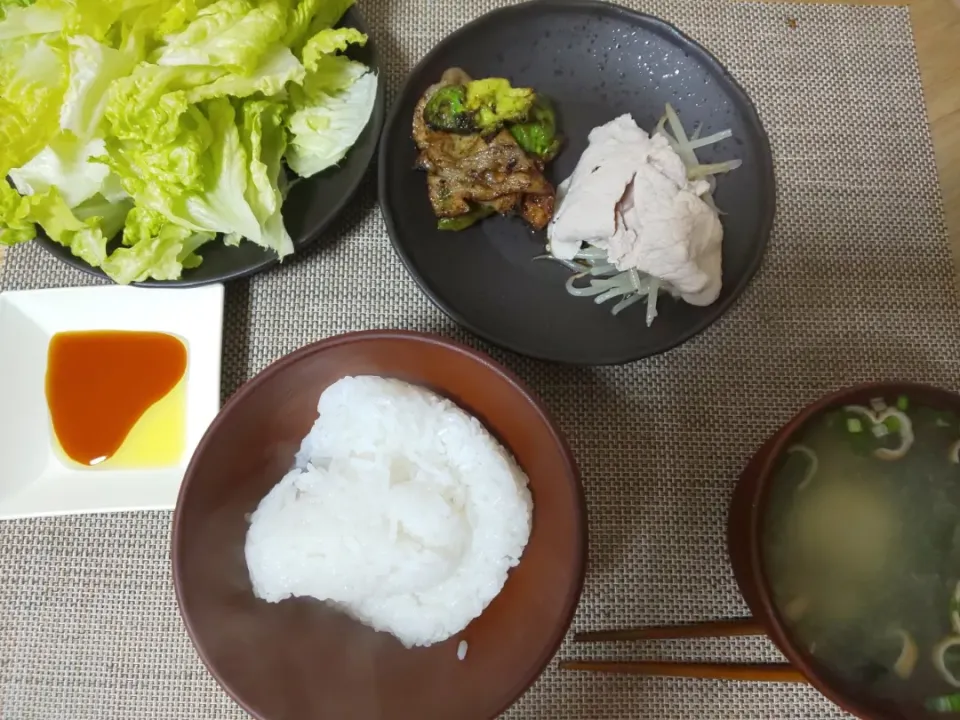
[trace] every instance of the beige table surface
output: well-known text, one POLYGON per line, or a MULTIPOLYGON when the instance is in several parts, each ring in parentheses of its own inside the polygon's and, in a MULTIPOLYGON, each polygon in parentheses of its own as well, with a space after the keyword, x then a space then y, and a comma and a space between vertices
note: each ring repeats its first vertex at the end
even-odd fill
MULTIPOLYGON (((928 120, 930 124, 948 225, 955 261, 960 272, 960 0, 862 0, 858 3, 846 3, 841 0, 789 0, 814 4, 909 5, 926 103, 928 120)), ((4 249, 0 248, 0 263, 4 249)), ((863 132, 870 133, 869 127, 863 132)))
MULTIPOLYGON (((955 262, 960 272, 960 0, 861 0, 856 4, 909 6, 928 118, 931 128, 946 216, 955 262)), ((789 0, 812 4, 851 4, 836 0, 789 0)), ((870 133, 869 128, 864 128, 864 133, 870 133)))

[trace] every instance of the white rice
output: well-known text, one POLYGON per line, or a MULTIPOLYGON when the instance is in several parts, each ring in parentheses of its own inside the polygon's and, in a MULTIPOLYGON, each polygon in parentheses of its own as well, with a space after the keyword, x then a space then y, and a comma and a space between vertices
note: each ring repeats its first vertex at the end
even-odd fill
POLYGON ((449 401, 417 386, 378 377, 344 378, 328 388, 319 399, 319 416, 296 457, 296 467, 269 492, 252 515, 244 549, 255 596, 274 603, 293 596, 309 596, 332 603, 375 629, 392 633, 406 646, 428 645, 448 639, 480 614, 504 586, 509 569, 517 565, 531 532, 532 504, 526 477, 509 454, 480 423, 449 401))

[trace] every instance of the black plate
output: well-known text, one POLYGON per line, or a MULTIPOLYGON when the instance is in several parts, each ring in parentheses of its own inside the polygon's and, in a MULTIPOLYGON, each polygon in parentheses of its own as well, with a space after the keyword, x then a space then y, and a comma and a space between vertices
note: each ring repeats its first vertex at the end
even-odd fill
POLYGON ((380 147, 379 194, 386 225, 400 258, 425 292, 449 316, 481 337, 515 352, 547 360, 581 364, 614 364, 635 360, 670 349, 705 329, 731 306, 760 265, 773 220, 775 200, 774 178, 769 141, 751 101, 722 65, 701 46, 662 20, 612 5, 586 0, 537 0, 486 14, 443 40, 417 66, 387 120, 380 147), (413 170, 415 151, 410 128, 414 107, 421 94, 451 66, 460 66, 474 77, 505 76, 518 85, 531 86, 554 100, 561 129, 568 140, 547 174, 556 183, 572 173, 591 129, 629 111, 643 128, 651 130, 669 101, 676 108, 688 132, 702 122, 704 135, 729 127, 735 138, 697 152, 703 163, 741 157, 744 166, 719 180, 715 198, 724 215, 723 290, 715 304, 703 309, 661 296, 658 317, 648 329, 642 302, 615 317, 589 299, 568 296, 563 286, 570 273, 557 263, 531 260, 544 251, 545 234, 532 232, 519 218, 494 218, 459 233, 440 233, 430 208, 423 174, 413 170))
MULTIPOLYGON (((356 192, 374 155, 382 126, 385 111, 384 80, 383 76, 378 81, 377 95, 371 117, 356 143, 338 166, 301 181, 292 188, 284 203, 283 212, 286 227, 298 252, 317 239, 339 214, 356 192)), ((184 271, 181 279, 173 281, 149 280, 135 285, 162 287, 189 287, 229 281, 257 273, 277 263, 277 254, 245 240, 238 247, 230 247, 217 240, 203 247, 200 252, 204 261, 198 268, 184 271)), ((55 257, 82 271, 104 278, 105 274, 72 254, 69 249, 41 234, 36 240, 55 257)), ((363 48, 353 48, 346 54, 378 71, 378 56, 371 37, 363 48)), ((344 16, 340 25, 355 28, 369 35, 369 28, 359 11, 353 6, 344 16)), ((296 260, 294 255, 286 257, 285 262, 296 260)))

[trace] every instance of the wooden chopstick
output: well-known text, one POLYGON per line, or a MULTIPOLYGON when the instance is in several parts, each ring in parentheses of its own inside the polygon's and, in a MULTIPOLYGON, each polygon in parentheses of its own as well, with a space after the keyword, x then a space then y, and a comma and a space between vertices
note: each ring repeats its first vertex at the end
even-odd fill
POLYGON ((621 661, 560 661, 560 669, 634 675, 681 677, 689 678, 769 682, 807 683, 806 676, 789 664, 733 664, 683 663, 648 661, 625 662, 621 661))
MULTIPOLYGON (((649 661, 560 661, 560 668, 568 670, 622 674, 765 682, 807 683, 806 676, 789 664, 746 664, 690 663, 649 661)), ((634 628, 622 630, 584 632, 575 634, 574 642, 607 642, 766 635, 762 625, 751 618, 671 626, 634 628)))
POLYGON ((643 627, 620 630, 581 632, 574 635, 574 642, 604 642, 673 639, 765 635, 765 628, 752 618, 741 619, 705 622, 684 625, 657 627, 643 627))

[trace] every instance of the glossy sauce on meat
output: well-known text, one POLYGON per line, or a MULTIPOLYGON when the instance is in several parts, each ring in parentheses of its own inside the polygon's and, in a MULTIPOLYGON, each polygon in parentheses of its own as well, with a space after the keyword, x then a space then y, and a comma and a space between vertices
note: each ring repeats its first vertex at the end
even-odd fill
POLYGON ((457 67, 446 71, 439 82, 427 89, 415 108, 411 133, 419 151, 416 168, 427 172, 428 195, 436 217, 451 218, 468 213, 478 205, 500 214, 518 213, 535 229, 545 228, 553 214, 555 189, 543 174, 542 163, 525 153, 508 130, 503 129, 487 138, 477 134, 462 134, 431 129, 424 120, 424 111, 427 103, 434 93, 445 86, 470 82, 470 77, 457 67))

